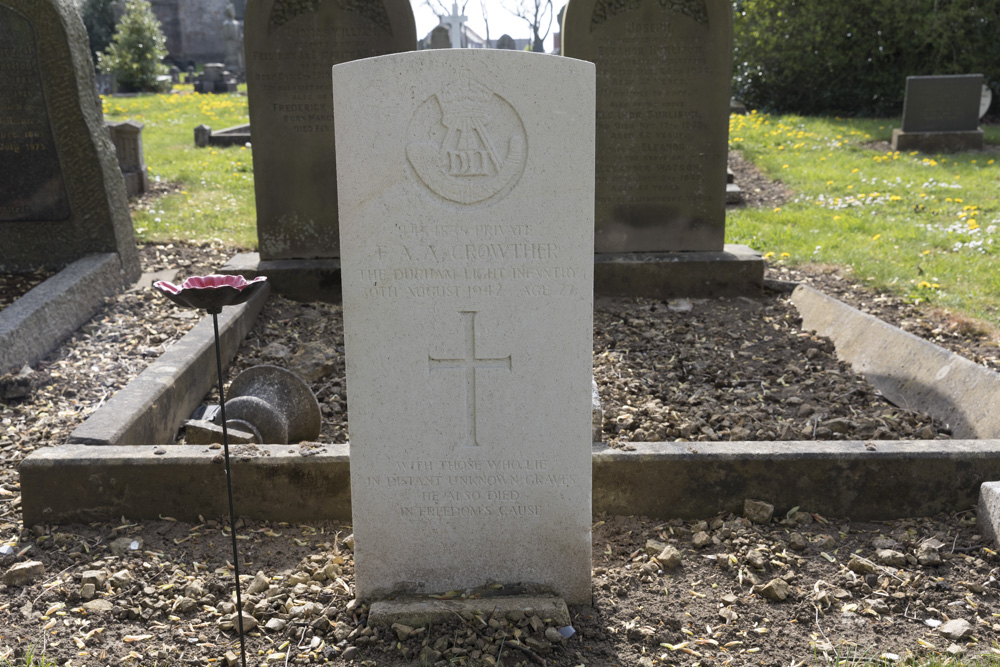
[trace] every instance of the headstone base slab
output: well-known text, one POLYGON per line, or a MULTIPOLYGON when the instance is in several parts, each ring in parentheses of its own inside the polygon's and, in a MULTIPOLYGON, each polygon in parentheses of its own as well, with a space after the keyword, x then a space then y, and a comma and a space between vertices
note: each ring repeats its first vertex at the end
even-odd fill
POLYGON ((329 303, 341 303, 341 264, 339 258, 287 260, 261 260, 259 253, 239 253, 220 269, 219 273, 232 275, 239 274, 248 279, 263 275, 267 277, 272 289, 277 293, 287 298, 297 301, 319 301, 329 303))
POLYGON ((195 130, 195 145, 199 147, 212 146, 216 147, 241 146, 251 142, 251 132, 249 123, 230 127, 217 131, 212 131, 208 126, 198 126, 206 129, 201 131, 204 133, 203 143, 199 143, 198 135, 199 131, 197 127, 195 130))
POLYGON ((984 135, 983 130, 946 132, 905 132, 897 127, 893 130, 892 143, 893 150, 902 152, 913 151, 928 153, 949 153, 969 151, 982 151, 984 144, 984 135))
POLYGON ((712 297, 750 295, 758 294, 763 287, 764 261, 761 254, 743 245, 727 244, 722 252, 628 253, 599 253, 595 255, 595 296, 639 296, 664 299, 683 297, 708 298, 712 297))
POLYGON ((506 614, 519 611, 528 616, 534 615, 551 624, 561 626, 570 625, 570 617, 566 603, 561 597, 527 595, 523 596, 505 596, 444 600, 428 598, 401 598, 373 602, 369 608, 368 624, 388 628, 397 623, 417 628, 454 619, 456 615, 469 620, 477 612, 487 618, 496 611, 506 614))

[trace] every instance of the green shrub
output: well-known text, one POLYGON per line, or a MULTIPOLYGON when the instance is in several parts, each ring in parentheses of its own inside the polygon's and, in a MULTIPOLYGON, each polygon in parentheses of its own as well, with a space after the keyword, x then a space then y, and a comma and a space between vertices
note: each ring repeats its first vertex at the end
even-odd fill
POLYGON ((804 114, 842 113, 861 115, 899 115, 902 105, 907 75, 982 73, 995 90, 1000 80, 1000 0, 735 0, 735 42, 734 94, 752 108, 804 114))
POLYGON ((98 55, 106 49, 112 41, 115 30, 114 0, 84 0, 81 9, 83 21, 88 34, 90 49, 96 66, 98 60, 98 55))
MULTIPOLYGON (((157 76, 168 74, 168 68, 160 62, 167 54, 160 23, 154 15, 148 0, 128 0, 112 42, 99 57, 98 67, 102 72, 114 75, 121 90, 125 92, 157 92, 165 90, 164 85, 157 80, 157 76)), ((169 80, 165 85, 169 88, 169 80)))

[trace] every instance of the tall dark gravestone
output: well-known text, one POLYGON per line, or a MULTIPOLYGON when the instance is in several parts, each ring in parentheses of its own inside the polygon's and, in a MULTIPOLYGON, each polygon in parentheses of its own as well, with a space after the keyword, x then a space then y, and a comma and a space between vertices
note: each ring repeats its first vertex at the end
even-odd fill
POLYGON ((123 178, 102 115, 85 28, 77 11, 69 0, 0 0, 0 203, 0 271, 19 272, 41 267, 60 268, 88 254, 117 253, 121 262, 123 281, 135 281, 140 271, 123 178))
MULTIPOLYGON (((245 17, 245 49, 257 211, 257 223, 261 272, 269 274, 266 265, 269 261, 292 260, 335 260, 340 256, 333 106, 332 65, 343 62, 416 49, 416 31, 411 6, 406 0, 371 0, 364 2, 345 2, 338 0, 249 0, 245 17)), ((279 278, 274 286, 281 292, 287 283, 279 278)))
POLYGON ((732 3, 726 0, 571 0, 566 7, 562 27, 562 55, 597 64, 595 240, 597 292, 670 296, 740 292, 745 282, 762 283, 762 262, 749 248, 724 246, 729 114, 733 48, 732 3), (678 253, 680 257, 635 257, 635 253, 678 253))
POLYGON ((567 5, 563 27, 563 55, 594 62, 597 66, 596 246, 599 252, 723 250, 730 85, 733 47, 732 6, 728 0, 633 0, 624 3, 611 0, 573 0, 567 5))

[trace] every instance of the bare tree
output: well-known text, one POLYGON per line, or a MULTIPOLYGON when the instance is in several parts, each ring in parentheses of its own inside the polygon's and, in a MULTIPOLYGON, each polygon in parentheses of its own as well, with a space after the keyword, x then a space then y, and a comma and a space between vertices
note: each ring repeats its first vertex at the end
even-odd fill
POLYGON ((530 27, 533 39, 532 51, 540 53, 544 52, 543 42, 550 32, 554 16, 552 0, 512 0, 512 2, 502 2, 505 9, 515 16, 525 21, 530 27))
POLYGON ((490 48, 492 45, 490 41, 489 22, 486 0, 480 0, 480 5, 482 13, 485 26, 485 40, 487 48, 490 48))

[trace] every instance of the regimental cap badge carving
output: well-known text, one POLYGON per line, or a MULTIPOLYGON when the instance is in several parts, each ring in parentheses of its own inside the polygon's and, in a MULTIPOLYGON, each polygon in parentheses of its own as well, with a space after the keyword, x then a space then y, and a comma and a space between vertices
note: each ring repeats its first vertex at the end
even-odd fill
POLYGON ((419 183, 428 190, 443 199, 463 204, 475 204, 502 197, 514 187, 523 173, 527 158, 527 138, 521 118, 509 103, 480 82, 465 78, 454 82, 428 98, 419 106, 410 123, 406 151, 408 160, 419 183))

